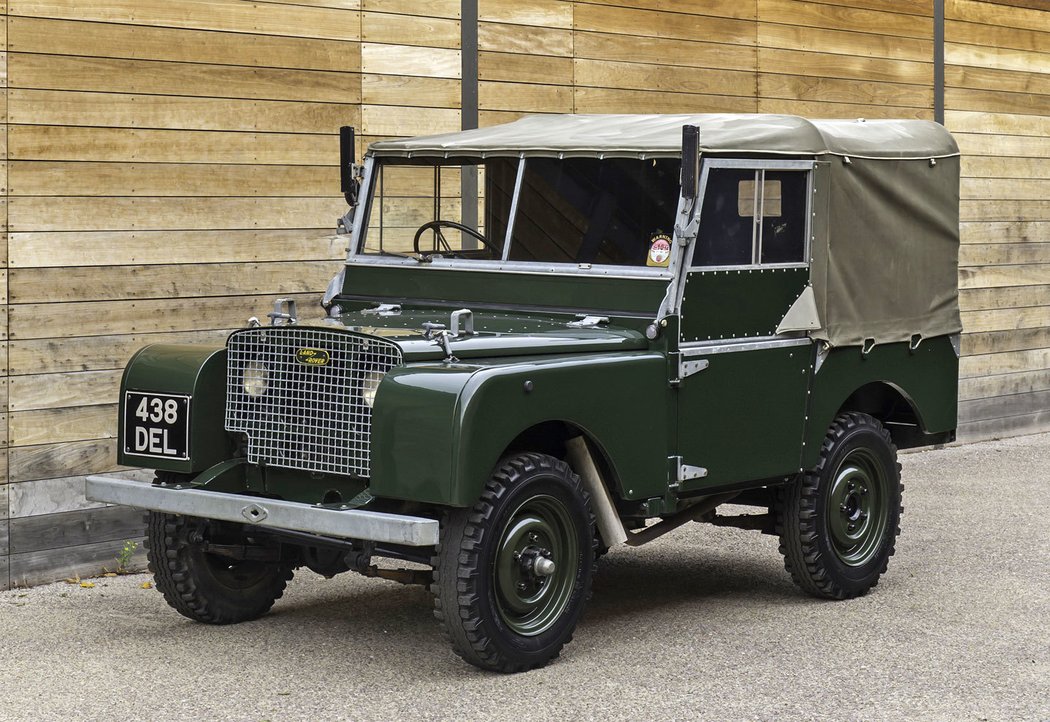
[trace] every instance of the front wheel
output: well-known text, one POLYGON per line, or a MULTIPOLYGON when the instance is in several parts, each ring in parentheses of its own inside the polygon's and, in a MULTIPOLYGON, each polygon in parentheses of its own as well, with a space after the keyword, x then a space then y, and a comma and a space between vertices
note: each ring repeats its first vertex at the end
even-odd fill
POLYGON ((518 672, 541 667, 556 656, 571 637, 590 594, 595 556, 595 528, 587 494, 578 476, 562 460, 536 453, 523 453, 504 460, 487 483, 479 501, 472 508, 450 510, 443 521, 439 543, 433 560, 435 615, 441 621, 456 653, 468 662, 483 669, 504 672, 518 672))
MULTIPOLYGON (((149 570, 153 573, 156 586, 170 606, 184 616, 199 622, 221 625, 251 620, 264 615, 282 594, 293 573, 292 564, 282 561, 236 560, 207 551, 207 541, 243 544, 245 540, 241 534, 231 534, 229 538, 214 539, 210 522, 199 518, 149 511, 146 517, 149 570)), ((176 480, 159 473, 158 480, 176 480)))
POLYGON ((839 415, 831 425, 823 443, 819 462, 815 469, 798 476, 793 483, 778 490, 775 509, 778 534, 786 568, 797 585, 810 594, 823 598, 846 599, 862 595, 877 584, 895 550, 895 540, 898 535, 903 487, 895 447, 881 422, 866 414, 849 412, 839 415))

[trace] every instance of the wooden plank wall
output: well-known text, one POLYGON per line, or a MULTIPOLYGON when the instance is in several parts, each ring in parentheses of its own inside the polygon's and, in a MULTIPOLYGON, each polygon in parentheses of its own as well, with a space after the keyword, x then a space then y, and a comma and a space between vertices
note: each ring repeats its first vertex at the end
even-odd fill
POLYGON ((355 0, 329 0, 308 4, 230 0, 117 0, 105 3, 75 3, 64 0, 13 0, 7 3, 7 197, 10 225, 6 243, 6 398, 3 440, 9 445, 9 475, 3 494, 3 542, 9 538, 0 585, 32 583, 113 567, 122 540, 141 537, 141 514, 97 508, 83 500, 82 475, 113 469, 116 401, 120 370, 137 347, 154 341, 220 340, 282 293, 313 301, 336 269, 343 243, 325 237, 345 207, 338 193, 336 130, 341 124, 361 125, 361 13, 355 0))
POLYGON ((797 0, 758 0, 758 108, 759 112, 792 113, 810 117, 867 118, 906 117, 933 119, 933 0, 823 0, 816 2, 797 0))
POLYGON ((1030 2, 999 3, 949 0, 946 5, 946 125, 955 133, 963 152, 962 209, 961 298, 965 330, 960 389, 960 435, 966 439, 1050 429, 1050 11, 1033 9, 1030 2))
MULTIPOLYGON (((361 151, 369 143, 390 137, 460 130, 461 59, 460 52, 460 0, 443 0, 421 3, 404 0, 364 0, 362 16, 362 94, 361 151)), ((433 177, 430 172, 395 173, 385 185, 384 218, 387 222, 385 249, 401 252, 412 251, 411 240, 417 227, 432 217, 433 177)), ((442 188, 446 198, 453 189, 458 197, 459 178, 451 179, 445 173, 442 188)))
MULTIPOLYGON (((337 195, 335 129, 353 123, 363 144, 385 137, 457 130, 461 126, 461 0, 115 0, 97 4, 63 0, 8 0, 5 27, 4 221, 0 389, 0 524, 0 584, 44 581, 109 564, 134 521, 90 506, 80 495, 83 474, 112 469, 118 371, 137 347, 153 341, 221 340, 229 328, 258 313, 279 293, 311 301, 333 272, 343 244, 324 236, 344 207, 337 195)), ((535 112, 786 112, 818 117, 919 117, 934 116, 934 0, 478 0, 479 120, 485 126, 535 112)), ((1033 1, 946 0, 947 120, 964 149, 962 296, 966 329, 960 406, 963 438, 971 439, 1050 428, 1050 145, 1050 12, 1033 9, 1033 1)))
POLYGON ((0 75, 3 99, 3 116, 0 122, 0 198, 0 290, 0 360, 0 591, 9 586, 9 489, 7 436, 8 378, 8 309, 7 305, 8 269, 8 159, 7 60, 7 8, 5 3, 0 6, 0 25, 4 29, 0 34, 0 75))
POLYGON ((734 0, 686 0, 672 3, 642 2, 579 2, 575 4, 574 28, 575 111, 583 113, 641 112, 755 112, 756 4, 734 0))

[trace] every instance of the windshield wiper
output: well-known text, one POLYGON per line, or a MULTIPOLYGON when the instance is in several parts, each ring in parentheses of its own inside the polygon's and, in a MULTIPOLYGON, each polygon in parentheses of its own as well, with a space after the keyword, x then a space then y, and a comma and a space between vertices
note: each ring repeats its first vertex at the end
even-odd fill
POLYGON ((417 263, 423 261, 420 257, 415 255, 382 249, 378 251, 378 255, 396 257, 410 259, 416 261, 417 263))

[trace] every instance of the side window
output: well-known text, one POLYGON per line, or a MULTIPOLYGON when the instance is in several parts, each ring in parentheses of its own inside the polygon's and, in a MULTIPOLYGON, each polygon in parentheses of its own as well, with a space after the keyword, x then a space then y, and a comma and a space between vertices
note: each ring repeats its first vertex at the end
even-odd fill
POLYGON ((798 263, 805 262, 808 174, 804 171, 749 170, 725 168, 710 168, 701 211, 700 227, 693 258, 693 266, 723 266, 798 263))
POLYGON ((762 212, 760 216, 759 251, 759 263, 764 264, 798 263, 805 262, 807 206, 807 173, 802 171, 763 171, 762 212))

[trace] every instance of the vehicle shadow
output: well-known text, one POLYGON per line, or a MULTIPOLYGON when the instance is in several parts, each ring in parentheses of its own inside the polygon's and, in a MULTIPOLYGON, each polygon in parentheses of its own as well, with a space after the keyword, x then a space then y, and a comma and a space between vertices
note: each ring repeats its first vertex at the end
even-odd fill
POLYGON ((770 558, 706 550, 695 552, 655 555, 624 552, 612 555, 600 563, 586 617, 586 624, 592 625, 667 608, 683 607, 701 612, 708 606, 734 601, 784 605, 808 604, 810 600, 798 591, 779 562, 779 557, 770 558))
MULTIPOLYGON (((793 606, 810 604, 814 601, 800 593, 783 569, 779 558, 704 549, 648 554, 633 550, 616 551, 601 559, 584 621, 585 626, 598 627, 622 618, 669 608, 687 608, 698 613, 713 605, 723 607, 730 602, 793 606)), ((380 625, 399 635, 409 637, 433 630, 432 601, 428 590, 419 586, 401 586, 390 582, 339 578, 330 583, 347 585, 337 592, 297 598, 295 586, 289 589, 287 596, 268 617, 339 625, 347 621, 347 609, 353 609, 353 626, 380 625)))
MULTIPOLYGON (((208 627, 180 618, 159 599, 142 624, 126 623, 123 632, 146 648, 161 638, 188 650, 242 644, 245 637, 253 639, 265 655, 322 675, 351 675, 362 665, 375 670, 411 670, 440 679, 472 679, 481 672, 466 665, 450 664, 453 656, 433 615, 433 601, 427 588, 347 575, 324 581, 305 569, 298 572, 283 597, 268 614, 258 620, 230 627, 208 627)), ((588 645, 622 638, 639 624, 673 630, 684 624, 748 623, 759 609, 799 606, 813 603, 795 588, 775 557, 746 550, 672 546, 641 550, 616 549, 601 560, 591 599, 578 630, 578 644, 588 645)))

